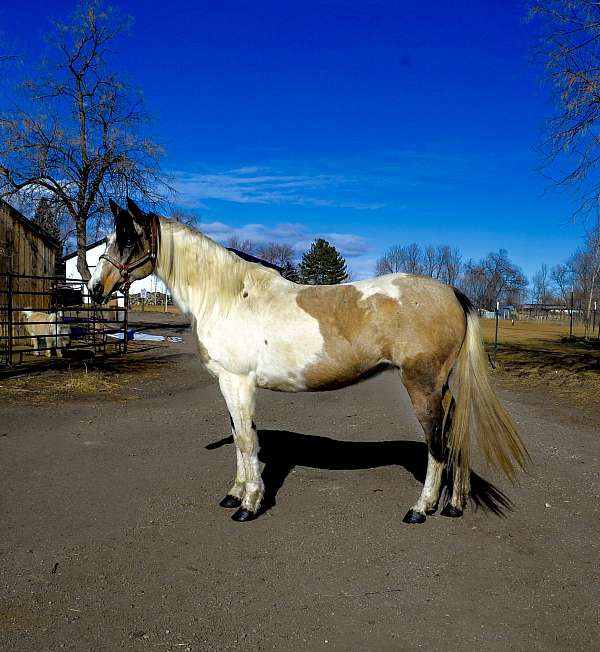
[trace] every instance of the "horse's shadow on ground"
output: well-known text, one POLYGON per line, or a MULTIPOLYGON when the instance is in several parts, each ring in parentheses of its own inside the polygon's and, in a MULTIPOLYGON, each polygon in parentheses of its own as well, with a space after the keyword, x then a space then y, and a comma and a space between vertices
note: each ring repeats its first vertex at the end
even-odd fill
MULTIPOLYGON (((336 440, 328 437, 276 430, 260 430, 258 434, 260 446, 259 458, 265 465, 262 473, 265 489, 262 511, 266 511, 275 505, 277 493, 294 467, 299 466, 328 470, 352 470, 376 468, 386 466, 401 466, 411 473, 417 481, 424 483, 427 463, 427 447, 424 442, 408 441, 389 441, 355 442, 336 440)), ((513 509, 513 504, 503 492, 473 471, 471 477, 471 502, 473 506, 500 516, 513 509)), ((211 450, 233 443, 232 436, 207 444, 206 449, 211 450)), ((443 502, 447 498, 452 488, 446 478, 443 502)))

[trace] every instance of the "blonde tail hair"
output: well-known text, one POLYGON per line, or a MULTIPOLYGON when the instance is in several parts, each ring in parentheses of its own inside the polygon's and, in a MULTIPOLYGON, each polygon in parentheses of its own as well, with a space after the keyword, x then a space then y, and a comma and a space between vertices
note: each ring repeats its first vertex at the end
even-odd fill
POLYGON ((513 482, 518 468, 524 469, 530 457, 518 434, 515 423, 500 403, 490 383, 487 371, 487 361, 481 338, 478 314, 468 298, 457 291, 456 295, 465 312, 466 318, 466 333, 455 368, 456 386, 452 392, 455 399, 454 409, 448 435, 449 461, 452 467, 460 471, 459 477, 465 494, 469 493, 470 463, 470 433, 475 430, 478 444, 489 464, 502 471, 513 482))

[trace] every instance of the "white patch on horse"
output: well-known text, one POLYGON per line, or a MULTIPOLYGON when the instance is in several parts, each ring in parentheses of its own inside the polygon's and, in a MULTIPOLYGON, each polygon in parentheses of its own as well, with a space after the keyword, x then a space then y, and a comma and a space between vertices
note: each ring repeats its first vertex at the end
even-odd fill
POLYGON ((400 287, 393 282, 402 276, 408 276, 405 274, 390 274, 374 278, 355 282, 348 284, 353 286, 360 291, 365 299, 376 294, 381 294, 397 300, 401 304, 400 300, 402 295, 400 287))

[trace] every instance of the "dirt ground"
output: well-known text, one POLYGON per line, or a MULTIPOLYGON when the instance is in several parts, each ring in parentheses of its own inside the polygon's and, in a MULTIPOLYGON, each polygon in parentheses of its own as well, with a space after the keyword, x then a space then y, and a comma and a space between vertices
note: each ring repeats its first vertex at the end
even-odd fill
POLYGON ((492 483, 515 503, 503 516, 473 505, 460 520, 434 515, 419 527, 402 524, 402 517, 421 491, 426 453, 418 423, 396 375, 391 372, 339 392, 291 395, 262 392, 257 415, 270 507, 257 521, 238 525, 218 503, 232 483, 235 455, 228 433, 228 417, 214 381, 201 369, 189 331, 178 316, 155 314, 146 331, 182 336, 185 342, 159 344, 85 372, 49 371, 34 384, 23 378, 0 378, 0 452, 2 535, 0 542, 0 650, 353 650, 595 650, 600 649, 600 419, 541 390, 499 392, 517 421, 534 463, 515 487, 477 463, 479 502, 500 508, 492 483))

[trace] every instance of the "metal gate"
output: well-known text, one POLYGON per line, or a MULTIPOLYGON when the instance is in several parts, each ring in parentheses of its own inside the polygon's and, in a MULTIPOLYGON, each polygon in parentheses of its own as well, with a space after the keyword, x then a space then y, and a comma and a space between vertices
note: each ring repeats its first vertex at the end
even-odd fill
POLYGON ((23 275, 5 273, 0 275, 0 366, 11 366, 34 362, 40 356, 62 355, 80 349, 87 350, 92 356, 105 355, 111 352, 127 352, 127 342, 131 335, 128 329, 128 296, 124 296, 124 305, 119 305, 116 297, 109 299, 108 304, 100 306, 90 302, 84 281, 45 276, 23 275))

